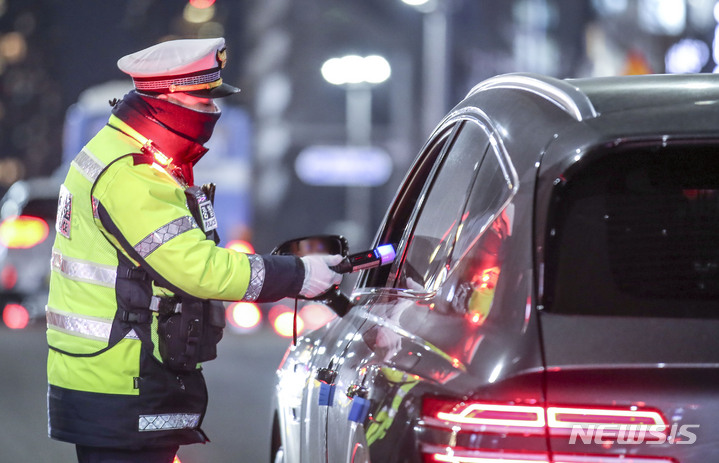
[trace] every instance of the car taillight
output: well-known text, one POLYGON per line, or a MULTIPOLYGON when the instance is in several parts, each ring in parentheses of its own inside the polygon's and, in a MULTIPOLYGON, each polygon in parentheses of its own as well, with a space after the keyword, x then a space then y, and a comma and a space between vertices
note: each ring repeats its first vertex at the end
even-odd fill
POLYGON ((622 455, 605 456, 601 455, 555 455, 551 458, 546 454, 539 453, 535 454, 516 452, 483 451, 463 450, 454 451, 450 454, 444 453, 440 447, 433 449, 441 453, 431 453, 432 448, 426 447, 430 452, 425 453, 424 463, 677 463, 672 458, 652 457, 637 457, 622 455))
MULTIPOLYGON (((270 310, 268 314, 268 318, 275 333, 282 337, 292 337, 294 330, 294 310, 283 304, 275 304, 270 310)), ((301 316, 298 314, 296 321, 297 325, 296 330, 298 334, 301 334, 304 329, 304 322, 301 316)))
POLYGON ((255 252, 254 248, 248 241, 242 240, 233 240, 227 243, 226 248, 234 250, 238 252, 249 254, 254 254, 255 252))
POLYGON ((27 327, 29 323, 29 312, 23 305, 11 303, 5 306, 2 315, 3 322, 9 329, 23 329, 27 327))
POLYGON ((569 454, 550 454, 542 440, 549 436, 569 436, 572 431, 581 428, 585 436, 601 428, 603 435, 607 437, 607 429, 617 431, 627 426, 666 430, 668 426, 666 419, 656 410, 638 407, 608 407, 544 406, 535 404, 495 403, 480 401, 462 401, 433 397, 424 397, 422 404, 421 428, 435 429, 434 442, 424 441, 421 446, 425 463, 534 463, 538 462, 555 463, 666 463, 675 461, 670 458, 656 457, 609 455, 569 454), (492 448, 472 447, 470 443, 491 441, 495 441, 492 448), (437 442, 437 433, 446 437, 446 442, 437 442))
POLYGON ((16 284, 18 279, 18 273, 16 268, 12 265, 6 265, 0 272, 0 284, 4 289, 9 290, 13 288, 16 284))
POLYGON ((465 431, 498 432, 511 432, 525 434, 543 434, 545 430, 545 415, 544 408, 540 406, 530 405, 498 404, 477 402, 459 402, 434 398, 426 398, 423 402, 423 419, 428 425, 449 426, 459 426, 465 431))
POLYGON ((236 302, 229 305, 226 310, 226 317, 231 326, 242 332, 247 333, 255 331, 260 328, 262 317, 262 313, 256 304, 248 302, 236 302))
POLYGON ((49 227, 46 221, 40 218, 28 216, 15 216, 7 219, 0 223, 0 243, 9 248, 30 248, 44 241, 47 237, 49 233, 49 227))
POLYGON ((659 429, 666 432, 668 426, 667 421, 658 411, 649 409, 640 409, 634 406, 629 409, 564 407, 547 407, 547 423, 551 435, 567 435, 578 426, 591 429, 598 426, 602 426, 604 431, 617 431, 624 426, 633 426, 648 429, 659 429))

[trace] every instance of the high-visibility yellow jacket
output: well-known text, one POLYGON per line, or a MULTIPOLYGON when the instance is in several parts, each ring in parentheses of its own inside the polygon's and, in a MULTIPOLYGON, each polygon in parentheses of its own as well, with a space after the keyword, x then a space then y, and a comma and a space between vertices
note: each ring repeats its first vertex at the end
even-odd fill
POLYGON ((171 372, 162 362, 157 347, 157 316, 150 310, 152 296, 169 295, 220 300, 274 300, 299 293, 305 269, 296 258, 247 255, 219 247, 202 230, 188 208, 184 185, 159 165, 151 162, 138 162, 143 137, 114 115, 106 126, 74 158, 61 190, 58 209, 57 234, 52 252, 50 290, 47 309, 49 433, 54 438, 83 445, 134 448, 205 442, 206 438, 200 427, 206 409, 207 393, 200 369, 184 373, 171 372))

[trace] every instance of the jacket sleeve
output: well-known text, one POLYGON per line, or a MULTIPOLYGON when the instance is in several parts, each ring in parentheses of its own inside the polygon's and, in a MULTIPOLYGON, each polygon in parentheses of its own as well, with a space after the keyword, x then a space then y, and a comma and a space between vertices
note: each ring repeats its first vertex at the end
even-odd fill
POLYGON ((216 246, 212 240, 208 240, 188 210, 183 189, 165 172, 146 164, 132 166, 132 160, 110 167, 98 180, 94 192, 97 210, 96 215, 105 231, 111 235, 115 244, 149 273, 155 281, 173 291, 203 299, 267 301, 296 296, 300 291, 304 277, 304 266, 298 258, 291 256, 271 256, 249 255, 216 246))

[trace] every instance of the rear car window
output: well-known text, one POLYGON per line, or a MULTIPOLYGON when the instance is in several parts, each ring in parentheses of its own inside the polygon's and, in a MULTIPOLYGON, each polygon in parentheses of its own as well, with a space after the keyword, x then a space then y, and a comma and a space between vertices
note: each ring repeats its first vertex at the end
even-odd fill
POLYGON ((30 199, 23 208, 22 214, 25 215, 42 218, 46 220, 55 220, 57 212, 57 198, 38 198, 34 199, 30 199))
POLYGON ((635 148, 609 153, 581 168, 556 190, 548 227, 545 281, 545 307, 552 312, 575 314, 702 318, 719 318, 719 186, 719 150, 713 146, 689 144, 654 148, 635 148))

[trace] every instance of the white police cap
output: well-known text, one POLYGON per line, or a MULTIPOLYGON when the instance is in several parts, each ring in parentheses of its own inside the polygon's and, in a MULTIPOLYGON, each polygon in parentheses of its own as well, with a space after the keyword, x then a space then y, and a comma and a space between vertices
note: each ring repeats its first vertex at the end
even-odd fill
POLYGON ((136 89, 141 92, 160 93, 182 92, 202 97, 217 98, 237 93, 241 90, 223 82, 220 73, 226 62, 225 38, 211 38, 209 39, 183 39, 163 42, 120 58, 117 63, 119 69, 132 77, 136 89))

